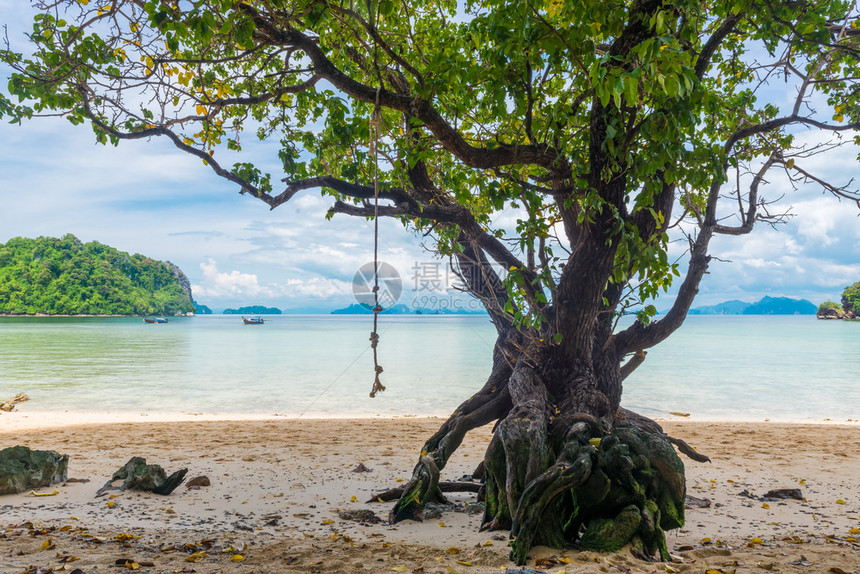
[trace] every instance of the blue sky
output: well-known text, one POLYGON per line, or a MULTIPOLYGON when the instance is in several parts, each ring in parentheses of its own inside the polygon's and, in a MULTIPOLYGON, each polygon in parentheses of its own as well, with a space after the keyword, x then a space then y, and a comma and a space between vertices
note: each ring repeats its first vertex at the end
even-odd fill
MULTIPOLYGON (((60 118, 30 120, 21 127, 0 122, 0 243, 16 236, 59 236, 71 232, 84 241, 97 240, 119 249, 177 263, 191 279, 196 299, 216 309, 245 304, 262 304, 285 308, 333 309, 352 303, 351 281, 358 267, 372 259, 373 241, 372 224, 342 215, 327 223, 324 218, 329 203, 313 191, 304 192, 274 211, 252 198, 240 196, 236 187, 216 177, 209 169, 164 141, 126 142, 115 148, 97 145, 87 126, 74 127, 60 118)), ((765 295, 805 298, 817 303, 829 298, 837 299, 844 286, 860 279, 860 222, 856 205, 826 196, 813 187, 795 190, 775 177, 765 191, 766 198, 784 195, 783 206, 792 206, 795 217, 776 231, 762 226, 746 237, 718 237, 713 243, 713 254, 726 262, 713 261, 710 274, 704 279, 696 306, 732 299, 755 301, 765 295)), ((421 240, 392 221, 381 221, 380 258, 397 267, 404 279, 406 304, 428 292, 410 293, 419 272, 426 278, 445 266, 422 246, 421 240)), ((807 162, 803 165, 842 183, 858 175, 857 148, 850 146, 807 162)), ((13 47, 25 48, 21 32, 27 24, 28 3, 21 0, 0 0, 0 23, 8 24, 13 47)), ((255 160, 265 164, 275 158, 272 151, 251 145, 251 151, 269 156, 255 160)), ((681 241, 671 249, 676 257, 682 254, 681 241)), ((664 309, 671 303, 671 295, 656 306, 664 309)), ((9 70, 0 68, 4 81, 9 70)))

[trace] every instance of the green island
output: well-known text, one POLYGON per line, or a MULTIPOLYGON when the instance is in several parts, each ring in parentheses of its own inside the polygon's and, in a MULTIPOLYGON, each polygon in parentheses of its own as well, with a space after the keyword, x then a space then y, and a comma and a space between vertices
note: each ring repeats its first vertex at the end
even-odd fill
POLYGON ((223 314, 257 315, 266 314, 281 314, 281 310, 276 308, 257 305, 250 306, 244 306, 237 309, 228 308, 223 311, 223 314))
POLYGON ((72 234, 67 234, 61 238, 39 237, 35 239, 17 237, 0 246, 0 315, 175 315, 194 311, 189 281, 179 268, 169 262, 158 261, 139 254, 131 255, 95 241, 84 243, 72 234))
POLYGON ((817 315, 819 319, 833 319, 860 320, 860 280, 844 289, 841 296, 841 304, 831 301, 826 301, 818 306, 817 315))

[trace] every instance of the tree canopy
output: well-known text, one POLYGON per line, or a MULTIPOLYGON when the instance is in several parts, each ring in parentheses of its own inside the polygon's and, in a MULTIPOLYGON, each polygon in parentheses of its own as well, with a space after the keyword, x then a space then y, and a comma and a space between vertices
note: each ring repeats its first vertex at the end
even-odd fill
POLYGON ((484 303, 499 333, 492 371, 483 389, 467 400, 429 441, 391 516, 395 520, 419 516, 425 502, 439 496, 439 473, 467 430, 498 420, 485 460, 486 529, 511 528, 513 558, 521 564, 534 543, 611 548, 637 538, 642 553, 667 555, 662 530, 683 524, 683 467, 659 425, 620 407, 622 381, 645 359, 645 352, 681 326, 710 262, 709 245, 715 234, 745 235, 758 224, 784 221, 787 207, 764 198, 766 183, 779 176, 787 187, 810 184, 860 207, 858 192, 814 169, 810 158, 856 140, 860 124, 860 35, 857 3, 839 0, 719 0, 714 2, 646 0, 466 0, 33 0, 39 11, 33 24, 31 56, 6 49, 0 57, 14 69, 0 112, 16 121, 35 115, 61 114, 74 124, 89 123, 100 143, 163 137, 273 209, 312 188, 331 198, 331 214, 392 217, 433 238, 440 253, 449 255, 467 290, 484 303), (684 277, 669 313, 655 321, 654 300, 680 276, 684 277), (688 243, 688 260, 683 266, 668 256, 670 231, 688 243), (247 158, 247 138, 266 140, 273 159, 247 158), (636 311, 634 324, 616 331, 618 314, 636 311), (517 215, 513 229, 497 223, 505 211, 517 215), (612 530, 627 533, 613 542, 601 534, 612 530))
POLYGON ((168 314, 183 313, 194 310, 188 289, 188 280, 176 266, 137 254, 130 255, 98 242, 83 243, 69 233, 62 238, 14 238, 0 245, 0 314, 41 314, 62 315, 88 314, 97 315, 168 314))
MULTIPOLYGON (((418 229, 435 232, 442 253, 464 252, 463 235, 509 275, 508 295, 493 304, 502 312, 535 325, 546 319, 545 307, 556 298, 562 268, 585 234, 607 244, 612 254, 595 293, 606 300, 608 310, 635 306, 645 324, 655 309, 649 303, 680 271, 665 255, 673 203, 694 220, 694 252, 704 257, 712 233, 746 234, 756 221, 780 218, 766 209, 759 188, 771 170, 780 170, 795 182, 815 181, 836 195, 857 200, 848 189, 804 169, 802 160, 837 143, 821 138, 797 142, 799 128, 854 136, 858 115, 856 16, 852 3, 838 1, 780 2, 737 0, 712 3, 635 1, 511 2, 380 1, 360 3, 311 0, 200 0, 192 2, 121 0, 40 1, 31 36, 36 53, 27 58, 7 49, 1 56, 16 69, 8 86, 18 103, 3 99, 0 111, 15 118, 59 112, 74 124, 90 122, 100 142, 164 137, 274 208, 304 189, 319 188, 333 197, 332 212, 369 216, 374 179, 379 178, 380 215, 397 217, 418 229), (221 165, 222 149, 241 150, 245 137, 273 140, 285 184, 250 160, 221 165), (716 203, 723 185, 738 201, 730 224, 716 203), (494 226, 494 215, 511 207, 521 214, 515 230, 494 226), (795 97, 778 104, 759 97, 776 84, 787 85, 795 97)), ((691 286, 704 270, 701 262, 690 267, 691 286)))
POLYGON ((847 312, 852 312, 856 315, 860 315, 860 281, 846 287, 842 292, 841 301, 843 310, 847 312))

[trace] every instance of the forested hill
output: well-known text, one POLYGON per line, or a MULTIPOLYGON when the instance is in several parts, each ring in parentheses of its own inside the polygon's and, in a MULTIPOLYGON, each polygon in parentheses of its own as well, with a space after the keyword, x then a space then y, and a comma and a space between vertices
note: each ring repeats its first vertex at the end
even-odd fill
POLYGON ((97 242, 83 243, 73 235, 68 234, 61 238, 40 237, 36 239, 14 238, 0 245, 0 314, 55 314, 60 315, 101 314, 138 315, 148 314, 169 315, 194 311, 189 281, 179 268, 168 262, 157 261, 139 254, 132 255, 97 242))

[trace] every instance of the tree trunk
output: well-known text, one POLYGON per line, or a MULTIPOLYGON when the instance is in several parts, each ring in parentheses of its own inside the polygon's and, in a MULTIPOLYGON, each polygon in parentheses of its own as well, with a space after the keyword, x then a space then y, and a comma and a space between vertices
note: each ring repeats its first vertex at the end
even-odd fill
POLYGON ((496 361, 486 387, 462 405, 425 445, 420 460, 390 516, 392 523, 407 518, 420 520, 423 503, 443 498, 438 486, 441 470, 468 430, 498 420, 484 459, 484 530, 511 529, 511 559, 522 566, 534 545, 616 551, 631 542, 633 553, 642 558, 669 559, 663 531, 684 525, 685 468, 672 446, 672 441, 655 422, 619 407, 621 384, 619 363, 611 348, 586 365, 580 361, 565 362, 556 347, 524 350, 513 366, 503 359, 496 361))

